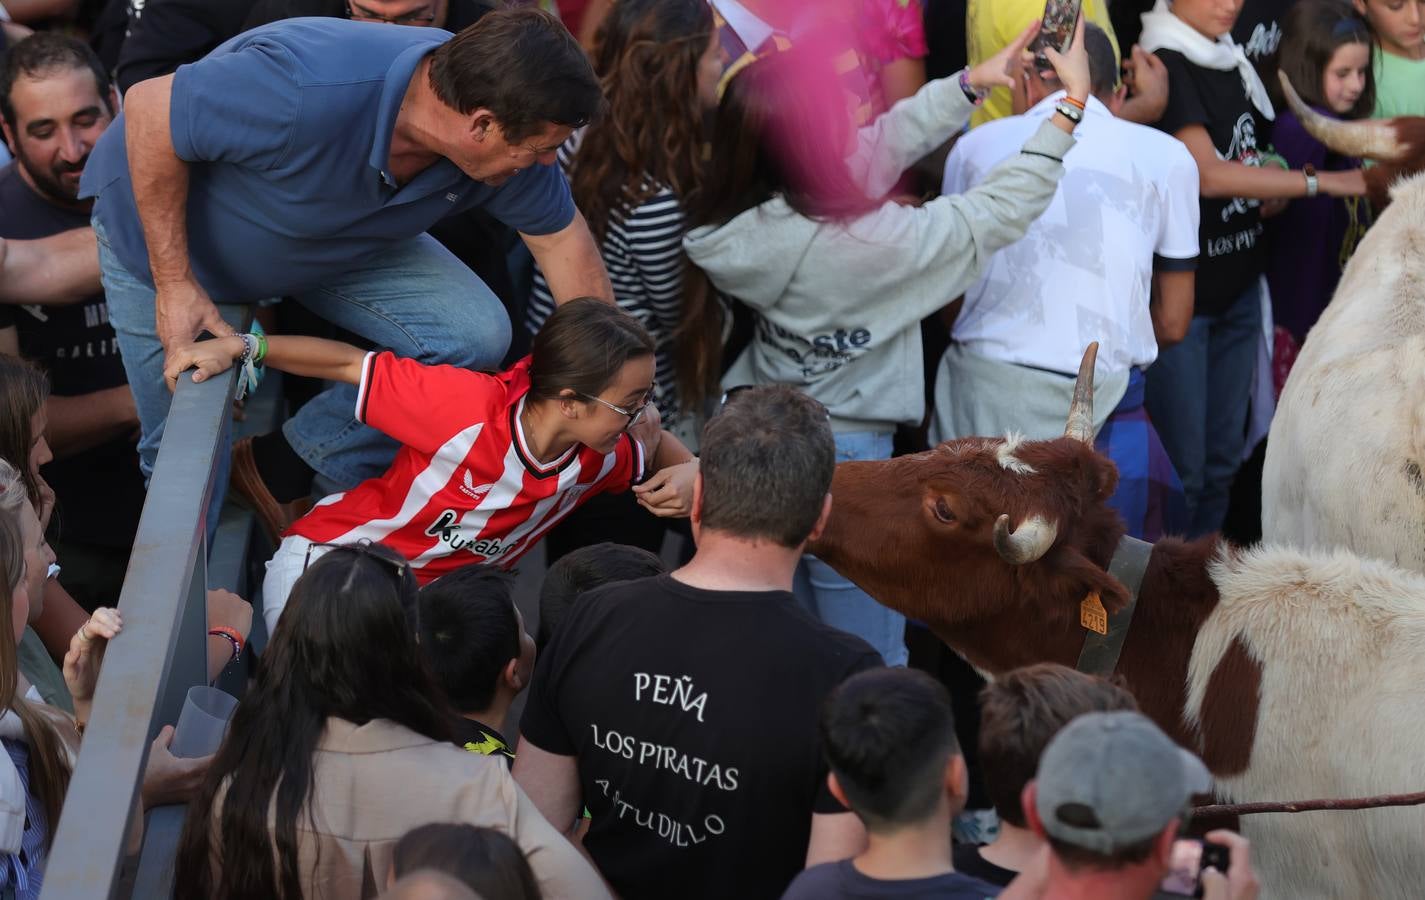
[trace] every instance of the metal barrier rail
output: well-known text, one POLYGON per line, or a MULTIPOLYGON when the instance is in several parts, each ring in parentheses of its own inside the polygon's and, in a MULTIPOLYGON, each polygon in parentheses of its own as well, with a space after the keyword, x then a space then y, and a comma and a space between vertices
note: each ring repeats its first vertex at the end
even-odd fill
MULTIPOLYGON (((184 377, 175 392, 119 601, 125 628, 107 648, 86 732, 45 871, 42 900, 108 900, 115 895, 149 746, 163 723, 176 724, 188 687, 207 683, 206 644, 207 553, 205 523, 218 455, 231 421, 238 374, 236 369, 226 375, 196 385, 184 377)), ((160 840, 145 841, 138 879, 150 887, 132 892, 148 900, 167 895, 174 846, 173 815, 181 822, 183 807, 174 807, 160 840), (161 887, 144 870, 168 874, 161 887)))

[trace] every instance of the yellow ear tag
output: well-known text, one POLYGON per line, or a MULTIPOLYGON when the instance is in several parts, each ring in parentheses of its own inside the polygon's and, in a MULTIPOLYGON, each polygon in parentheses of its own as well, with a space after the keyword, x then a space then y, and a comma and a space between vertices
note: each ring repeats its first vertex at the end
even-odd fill
POLYGON ((1080 611, 1080 621, 1083 628, 1093 631, 1101 635, 1106 635, 1108 630, 1108 615, 1098 592, 1094 590, 1081 602, 1080 611))

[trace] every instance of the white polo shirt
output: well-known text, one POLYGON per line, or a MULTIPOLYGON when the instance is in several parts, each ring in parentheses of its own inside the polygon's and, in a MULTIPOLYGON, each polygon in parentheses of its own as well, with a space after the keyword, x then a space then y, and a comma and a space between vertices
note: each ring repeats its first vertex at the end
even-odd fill
MULTIPOLYGON (((1154 129, 1115 118, 1099 100, 1090 98, 1074 144, 1064 161, 1066 171, 1047 211, 1029 227, 1025 237, 993 254, 982 278, 966 292, 964 306, 954 327, 954 338, 977 356, 1069 374, 1076 372, 1086 344, 1099 341, 1098 377, 1151 363, 1158 355, 1149 308, 1152 271, 1194 269, 1199 249, 1198 168, 1182 142, 1154 129)), ((1053 110, 1061 91, 1021 115, 992 121, 970 131, 957 141, 946 165, 943 193, 959 194, 978 184, 994 166, 1017 152, 1053 110)))

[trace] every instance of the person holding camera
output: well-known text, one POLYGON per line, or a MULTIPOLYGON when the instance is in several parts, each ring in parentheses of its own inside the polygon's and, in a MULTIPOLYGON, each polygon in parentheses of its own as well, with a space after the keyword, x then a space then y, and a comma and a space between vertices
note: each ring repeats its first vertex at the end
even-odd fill
POLYGON ((1250 842, 1231 831, 1209 831, 1205 843, 1178 838, 1183 814, 1194 795, 1208 793, 1212 779, 1200 759, 1173 743, 1151 720, 1133 711, 1082 714, 1067 725, 1049 742, 1039 762, 1036 779, 1026 786, 1021 800, 1030 829, 1050 844, 1050 855, 1043 899, 1147 900, 1160 897, 1197 896, 1212 900, 1256 900, 1258 880, 1250 864, 1250 842))

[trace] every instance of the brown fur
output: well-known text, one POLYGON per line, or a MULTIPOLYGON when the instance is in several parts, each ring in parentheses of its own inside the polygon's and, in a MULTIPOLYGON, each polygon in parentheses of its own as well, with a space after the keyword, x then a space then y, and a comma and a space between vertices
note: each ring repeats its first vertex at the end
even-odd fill
POLYGON ((1234 640, 1209 679, 1203 703, 1204 716, 1201 725, 1201 752, 1204 761, 1213 772, 1222 775, 1240 774, 1247 769, 1255 736, 1262 675, 1262 664, 1252 655, 1244 641, 1239 637, 1234 640))
MULTIPOLYGON (((1128 601, 1125 588, 1105 571, 1125 528, 1119 515, 1104 503, 1118 484, 1115 466, 1091 447, 1069 438, 1023 443, 1014 454, 1037 471, 1028 475, 1008 471, 994 458, 1000 439, 969 438, 947 442, 928 452, 886 461, 842 463, 834 477, 832 515, 825 534, 809 549, 887 606, 926 623, 935 634, 979 669, 995 674, 1040 661, 1074 666, 1086 633, 1079 623, 1079 603, 1094 590, 1112 612, 1128 601), (1059 526, 1057 540, 1041 560, 1016 567, 1001 560, 992 543, 993 521, 1005 512, 1015 524, 1036 513, 1059 526), (935 516, 937 500, 948 505, 956 520, 948 525, 935 516)), ((1143 710, 1182 745, 1200 749, 1199 737, 1183 721, 1187 668, 1197 630, 1219 600, 1206 566, 1220 548, 1216 537, 1190 542, 1169 539, 1157 543, 1142 583, 1139 601, 1117 670, 1143 710)), ((1235 749, 1232 735, 1244 727, 1237 719, 1213 720, 1213 738, 1222 748, 1235 749)), ((1248 695, 1216 698, 1232 707, 1248 707, 1248 695)), ((1239 754, 1227 753, 1228 761, 1236 765, 1239 754)))
POLYGON ((1394 131, 1397 142, 1407 149, 1398 158, 1391 160, 1380 160, 1378 165, 1362 170, 1367 188, 1367 196, 1378 215, 1390 202, 1389 189, 1399 179, 1425 170, 1425 117, 1404 116, 1391 119, 1390 124, 1394 131))

